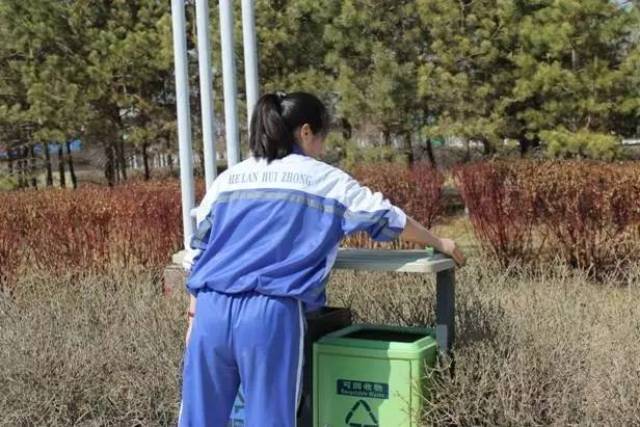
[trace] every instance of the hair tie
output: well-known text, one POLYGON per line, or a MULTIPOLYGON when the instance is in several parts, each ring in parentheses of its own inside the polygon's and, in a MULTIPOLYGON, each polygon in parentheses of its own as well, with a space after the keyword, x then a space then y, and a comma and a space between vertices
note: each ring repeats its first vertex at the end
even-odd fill
POLYGON ((287 93, 282 91, 277 91, 275 94, 277 97, 280 103, 287 97, 287 93))

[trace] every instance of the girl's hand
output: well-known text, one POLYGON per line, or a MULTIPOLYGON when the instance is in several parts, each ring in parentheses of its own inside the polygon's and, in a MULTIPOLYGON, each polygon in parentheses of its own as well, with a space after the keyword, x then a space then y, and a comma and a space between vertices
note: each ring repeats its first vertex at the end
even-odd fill
POLYGON ((407 215, 407 221, 404 229, 400 237, 401 239, 420 244, 422 247, 427 246, 431 246, 440 252, 452 257, 458 266, 463 266, 465 263, 465 257, 457 247, 453 240, 441 238, 433 234, 414 219, 407 215))
POLYGON ((191 333, 193 320, 191 319, 193 318, 189 318, 188 325, 188 327, 185 340, 185 345, 188 345, 189 339, 191 333))
POLYGON ((441 252, 452 257, 458 266, 462 266, 465 264, 466 260, 464 255, 457 246, 455 242, 451 239, 441 238, 439 246, 437 249, 441 252))
POLYGON ((189 300, 189 307, 187 313, 188 323, 188 327, 185 340, 185 344, 188 345, 189 339, 191 333, 193 320, 195 315, 196 309, 197 301, 196 297, 192 294, 191 293, 189 300))

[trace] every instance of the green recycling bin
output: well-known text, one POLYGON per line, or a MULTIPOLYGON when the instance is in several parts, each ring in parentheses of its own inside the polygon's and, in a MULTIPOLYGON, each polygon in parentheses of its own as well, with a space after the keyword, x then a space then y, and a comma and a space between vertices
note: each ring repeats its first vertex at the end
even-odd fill
POLYGON ((428 390, 428 367, 434 367, 437 359, 437 346, 432 329, 423 328, 361 325, 351 326, 329 334, 314 344, 313 356, 314 372, 314 427, 419 427, 423 396, 428 390))

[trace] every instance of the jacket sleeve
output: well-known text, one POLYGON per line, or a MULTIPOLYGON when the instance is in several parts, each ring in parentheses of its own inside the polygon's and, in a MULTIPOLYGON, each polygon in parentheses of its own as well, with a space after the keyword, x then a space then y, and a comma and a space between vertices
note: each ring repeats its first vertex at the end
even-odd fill
POLYGON ((374 241, 388 241, 396 239, 404 229, 406 224, 406 215, 403 210, 395 206, 379 192, 373 192, 368 188, 361 185, 349 175, 344 174, 342 180, 344 187, 344 195, 343 202, 346 208, 342 220, 343 234, 348 235, 362 231, 367 232, 374 241))
POLYGON ((184 257, 182 263, 183 268, 185 272, 190 273, 192 268, 195 264, 205 249, 210 238, 213 219, 212 216, 213 208, 219 192, 217 183, 215 180, 214 183, 205 195, 199 206, 195 208, 196 224, 195 232, 189 238, 189 247, 186 248, 184 257))

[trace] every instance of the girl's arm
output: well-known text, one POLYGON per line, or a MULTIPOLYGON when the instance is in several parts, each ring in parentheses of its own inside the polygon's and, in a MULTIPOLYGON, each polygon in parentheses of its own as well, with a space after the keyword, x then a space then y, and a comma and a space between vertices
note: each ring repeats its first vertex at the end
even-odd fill
POLYGON ((437 250, 452 257, 458 265, 463 265, 466 259, 453 240, 437 237, 399 208, 395 206, 379 192, 373 192, 367 187, 360 184, 353 178, 345 172, 336 169, 338 176, 338 188, 342 189, 342 196, 341 201, 347 209, 344 216, 342 225, 344 234, 349 235, 359 231, 366 231, 375 241, 391 241, 398 237, 405 240, 417 243, 423 246, 432 246, 437 250))
POLYGON ((450 239, 439 238, 433 234, 414 219, 407 215, 406 224, 403 231, 400 235, 400 239, 420 244, 422 246, 432 246, 437 250, 452 257, 457 264, 461 266, 465 264, 465 258, 461 251, 457 247, 454 241, 450 239))
MULTIPOLYGON (((189 313, 195 314, 196 304, 196 297, 192 294, 191 293, 189 294, 190 296, 189 313)), ((191 319, 191 316, 188 317, 191 319)))
MULTIPOLYGON (((190 292, 190 300, 188 312, 191 313, 195 314, 196 302, 196 297, 192 294, 190 292)), ((190 314, 188 317, 188 327, 185 340, 185 344, 188 344, 191 331, 192 327, 193 318, 190 314)))

